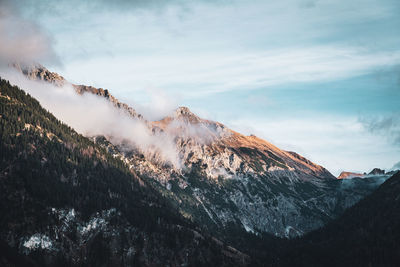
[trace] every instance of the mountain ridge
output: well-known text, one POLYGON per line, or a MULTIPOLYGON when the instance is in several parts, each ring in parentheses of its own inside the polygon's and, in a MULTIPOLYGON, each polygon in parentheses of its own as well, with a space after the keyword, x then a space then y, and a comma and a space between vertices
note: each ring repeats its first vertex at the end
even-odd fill
MULTIPOLYGON (((254 136, 246 136, 227 128, 221 123, 203 119, 194 114, 188 107, 178 107, 172 114, 172 116, 167 116, 158 121, 148 121, 144 119, 142 115, 137 113, 135 109, 120 101, 110 94, 108 89, 98 88, 90 86, 72 84, 78 94, 90 93, 107 99, 117 107, 125 110, 134 117, 137 117, 149 124, 151 128, 158 127, 165 131, 168 126, 175 120, 181 120, 185 123, 190 124, 206 124, 208 128, 226 130, 228 137, 234 137, 229 139, 234 147, 239 148, 239 147, 260 148, 267 149, 272 152, 275 152, 283 156, 291 162, 302 163, 303 170, 310 169, 308 173, 322 176, 323 177, 334 178, 334 176, 321 166, 314 163, 294 152, 283 151, 267 141, 254 136)), ((55 84, 57 86, 61 86, 66 83, 70 83, 65 78, 58 74, 50 71, 40 64, 29 66, 14 64, 13 67, 20 71, 30 79, 37 80, 37 79, 55 84)), ((224 144, 229 146, 229 140, 224 144)), ((183 130, 181 126, 179 130, 183 130)), ((206 134, 210 134, 209 130, 206 134)), ((298 168, 300 165, 296 165, 298 168)), ((269 157, 268 153, 266 156, 269 157)))
MULTIPOLYGON (((150 185, 168 199, 180 212, 186 218, 202 225, 223 238, 224 229, 230 225, 248 232, 259 233, 270 233, 277 236, 292 237, 300 235, 320 227, 368 194, 379 184, 366 181, 357 181, 359 188, 342 184, 327 170, 296 153, 282 150, 267 141, 254 136, 246 136, 232 130, 217 122, 200 118, 185 107, 181 107, 159 121, 148 121, 135 112, 131 117, 142 121, 153 135, 166 137, 173 142, 179 165, 166 164, 157 151, 148 151, 129 146, 124 143, 113 143, 109 136, 92 137, 94 141, 112 154, 123 161, 132 169, 136 170, 141 177, 145 177, 150 185)), ((111 101, 115 107, 127 110, 125 105, 114 98, 108 90, 82 86, 82 91, 77 93, 91 93, 111 101)), ((32 73, 45 72, 40 75, 32 75, 46 81, 48 76, 50 84, 60 80, 66 82, 62 76, 53 74, 43 67, 40 71, 31 71, 32 73)))

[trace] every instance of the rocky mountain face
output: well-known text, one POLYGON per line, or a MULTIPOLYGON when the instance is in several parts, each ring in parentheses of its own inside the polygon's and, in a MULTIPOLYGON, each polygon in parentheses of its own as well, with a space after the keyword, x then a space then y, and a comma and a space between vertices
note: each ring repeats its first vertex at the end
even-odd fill
POLYGON ((114 157, 103 148, 59 121, 50 113, 42 108, 38 102, 18 88, 0 79, 0 246, 0 266, 189 266, 217 265, 222 266, 240 266, 248 264, 248 256, 220 241, 213 236, 206 233, 197 225, 182 217, 179 213, 159 192, 155 191, 141 175, 118 159, 114 157))
POLYGON ((109 93, 107 89, 97 88, 90 86, 73 84, 69 82, 62 76, 54 72, 49 71, 48 69, 43 66, 39 64, 33 64, 29 65, 17 63, 14 63, 9 66, 24 74, 28 78, 32 80, 48 82, 56 86, 63 86, 67 84, 72 85, 76 92, 81 95, 85 93, 90 93, 99 96, 103 97, 110 101, 115 107, 124 109, 126 111, 133 117, 137 117, 141 118, 141 115, 137 113, 134 109, 130 107, 126 104, 119 101, 113 96, 109 93))
MULTIPOLYGON (((147 157, 142 157, 133 151, 127 151, 125 146, 103 143, 111 152, 148 177, 153 186, 171 200, 181 211, 183 215, 214 230, 225 229, 231 227, 244 229, 249 232, 258 233, 267 232, 277 236, 294 237, 320 227, 368 194, 378 185, 374 180, 349 182, 337 180, 325 169, 292 152, 283 151, 270 143, 254 136, 245 136, 231 130, 219 123, 201 119, 185 108, 179 108, 170 116, 158 122, 153 122, 153 127, 157 127, 162 131, 174 134, 181 162, 185 169, 178 169, 162 166, 149 162, 147 157), (201 132, 201 136, 187 134, 195 127, 196 133, 201 132)), ((96 139, 100 144, 105 139, 96 139)))
POLYGON ((367 175, 383 175, 385 174, 385 170, 379 169, 380 168, 375 168, 367 175))
POLYGON ((338 177, 338 179, 349 179, 357 177, 362 178, 364 178, 374 176, 390 176, 394 174, 394 172, 385 173, 385 170, 379 169, 380 168, 375 168, 372 170, 367 174, 366 172, 362 173, 347 172, 343 171, 338 177))
MULTIPOLYGON (((147 121, 133 109, 120 102, 106 90, 80 85, 73 85, 77 93, 92 93, 110 100, 114 105, 127 111, 131 116, 144 122, 154 135, 172 140, 176 161, 167 162, 158 151, 129 146, 125 142, 112 143, 112 136, 100 136, 92 137, 94 142, 104 148, 115 158, 119 158, 135 171, 158 192, 168 199, 172 205, 178 209, 183 216, 219 234, 227 229, 240 229, 254 233, 269 233, 282 237, 291 237, 298 236, 320 227, 340 214, 345 210, 373 191, 383 180, 379 179, 343 181, 338 180, 324 168, 293 152, 282 150, 270 143, 255 136, 245 136, 230 129, 220 123, 200 118, 185 107, 179 108, 160 121, 147 121)), ((61 76, 54 74, 43 68, 21 70, 30 78, 34 77, 57 85, 67 82, 61 76)))
POLYGON ((358 177, 364 177, 366 174, 352 172, 348 172, 344 171, 342 172, 341 172, 339 176, 336 178, 340 179, 344 179, 358 177))
POLYGON ((162 168, 150 163, 139 155, 125 151, 120 147, 112 145, 104 138, 98 137, 93 140, 104 147, 114 155, 122 159, 133 168, 140 165, 141 172, 155 188, 171 201, 181 212, 184 216, 205 226, 210 230, 216 231, 241 228, 252 233, 269 233, 282 237, 291 237, 298 236, 320 227, 339 215, 346 209, 370 193, 388 177, 377 177, 369 179, 337 180, 333 179, 302 181, 298 174, 285 171, 261 174, 253 173, 236 173, 220 172, 217 177, 213 178, 214 173, 207 172, 208 166, 201 161, 188 164, 191 168, 182 173, 177 173, 168 168, 162 168))

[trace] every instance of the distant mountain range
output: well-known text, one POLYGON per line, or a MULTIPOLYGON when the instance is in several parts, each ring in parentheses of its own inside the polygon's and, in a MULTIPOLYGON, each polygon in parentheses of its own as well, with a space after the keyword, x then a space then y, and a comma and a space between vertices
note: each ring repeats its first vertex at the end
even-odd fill
POLYGON ((384 170, 377 168, 375 168, 368 173, 368 174, 364 172, 364 173, 347 172, 345 171, 341 172, 341 173, 338 177, 338 179, 358 178, 364 178, 374 176, 385 176, 383 175, 389 176, 393 175, 396 171, 389 171, 387 174, 384 170))
MULTIPOLYGON (((371 172, 367 179, 337 179, 324 168, 291 151, 285 151, 255 136, 245 136, 230 129, 220 123, 200 118, 185 107, 180 107, 160 121, 148 121, 132 107, 119 101, 106 89, 82 85, 72 85, 77 94, 92 94, 109 100, 115 108, 122 110, 133 120, 141 121, 154 137, 165 136, 172 140, 178 158, 177 162, 168 162, 157 149, 134 146, 111 136, 82 136, 43 109, 38 102, 2 79, 0 88, 2 144, 0 183, 2 215, 0 237, 10 255, 27 254, 27 260, 40 265, 100 265, 127 266, 136 264, 149 266, 160 265, 233 265, 262 264, 262 259, 273 264, 290 265, 290 261, 275 258, 284 253, 292 254, 287 250, 275 251, 275 256, 263 252, 262 247, 279 246, 287 242, 275 237, 298 237, 330 223, 363 198, 369 195, 393 173, 386 174, 378 170, 371 172)), ((13 67, 30 79, 44 81, 59 87, 70 83, 61 76, 39 65, 24 66, 15 63, 13 67)), ((4 262, 14 263, 18 256, 1 257, 4 262)), ((341 178, 353 177, 358 174, 346 173, 341 178)), ((304 247, 288 241, 288 247, 304 247)), ((308 240, 310 234, 299 240, 308 240)))

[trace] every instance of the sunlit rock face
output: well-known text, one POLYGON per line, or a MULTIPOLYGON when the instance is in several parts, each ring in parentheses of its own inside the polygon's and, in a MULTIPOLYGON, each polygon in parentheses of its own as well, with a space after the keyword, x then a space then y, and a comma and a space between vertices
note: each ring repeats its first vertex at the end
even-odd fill
POLYGON ((357 177, 363 177, 366 175, 364 174, 351 172, 347 172, 343 171, 344 172, 341 172, 339 176, 336 178, 341 179, 345 179, 357 177))
POLYGON ((393 174, 393 172, 387 173, 386 175, 385 170, 383 170, 378 168, 374 168, 367 174, 366 172, 362 173, 348 172, 344 171, 336 178, 339 179, 344 179, 361 178, 366 178, 376 176, 389 176, 393 174))
POLYGON ((186 108, 178 108, 173 114, 159 121, 149 123, 155 132, 160 132, 173 136, 180 161, 180 167, 164 163, 153 154, 153 159, 140 152, 128 149, 123 145, 115 145, 100 137, 95 138, 96 142, 100 143, 117 157, 121 157, 127 164, 147 177, 151 183, 178 207, 183 215, 212 229, 225 229, 229 227, 241 228, 248 232, 259 233, 266 232, 283 237, 292 237, 300 235, 322 226, 328 221, 334 218, 374 189, 378 184, 371 180, 339 181, 324 168, 295 153, 282 150, 266 141, 254 136, 245 136, 231 130, 219 123, 202 119, 192 113, 186 108))
POLYGON ((69 82, 62 76, 54 72, 49 71, 48 69, 43 66, 39 64, 30 64, 30 65, 19 63, 14 63, 9 65, 14 69, 20 72, 30 79, 33 80, 48 82, 54 85, 59 87, 63 86, 67 84, 72 86, 78 94, 82 95, 86 93, 89 93, 103 97, 110 101, 115 107, 124 109, 126 111, 133 117, 141 117, 134 109, 130 107, 126 104, 121 102, 109 93, 107 89, 97 88, 90 86, 73 84, 69 82))
MULTIPOLYGON (((248 232, 260 233, 267 232, 277 236, 286 237, 298 236, 320 227, 371 192, 381 182, 370 179, 349 181, 336 179, 329 171, 294 152, 285 151, 264 140, 253 135, 246 136, 232 130, 220 123, 200 118, 185 107, 180 107, 160 121, 148 121, 129 106, 120 102, 107 90, 81 85, 73 85, 78 94, 90 93, 108 99, 114 106, 127 112, 133 119, 142 121, 149 131, 158 141, 157 146, 149 146, 143 147, 132 145, 131 140, 119 140, 109 136, 97 136, 92 139, 104 147, 115 157, 120 158, 172 202, 184 216, 212 230, 219 231, 230 228, 242 229, 248 232)), ((42 71, 30 69, 26 75, 54 83, 54 79, 66 82, 61 76, 46 74, 37 76, 42 71)))
POLYGON ((32 80, 45 81, 53 84, 57 86, 61 86, 68 82, 60 75, 54 72, 50 71, 40 64, 25 64, 16 62, 9 65, 11 67, 22 73, 27 77, 32 80))

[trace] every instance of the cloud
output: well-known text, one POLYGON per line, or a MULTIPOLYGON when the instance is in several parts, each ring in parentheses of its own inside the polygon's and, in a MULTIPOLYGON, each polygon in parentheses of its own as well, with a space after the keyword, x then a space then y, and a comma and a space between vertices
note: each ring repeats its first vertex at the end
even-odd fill
POLYGON ((103 68, 111 61, 104 57, 71 63, 66 70, 72 78, 83 79, 88 74, 81 70, 91 71, 97 83, 103 83, 109 87, 126 90, 130 92, 143 90, 143 88, 153 87, 162 88, 170 93, 180 94, 184 97, 195 97, 229 91, 248 90, 290 84, 316 82, 325 82, 349 78, 368 74, 373 72, 378 68, 384 68, 388 66, 397 65, 400 60, 400 52, 368 52, 356 47, 350 48, 319 46, 304 48, 293 48, 237 54, 211 53, 189 55, 185 54, 148 56, 121 57, 113 59, 112 62, 121 68, 103 68))
POLYGON ((163 90, 156 88, 144 88, 143 92, 148 96, 148 100, 143 103, 138 102, 133 100, 129 100, 125 101, 127 103, 131 106, 135 107, 135 110, 143 116, 147 120, 154 121, 159 120, 169 115, 179 106, 178 104, 180 97, 176 95, 169 95, 163 90))
MULTIPOLYGON (((65 12, 73 9, 74 16, 78 16, 87 15, 91 12, 97 13, 102 12, 126 13, 134 11, 141 11, 146 10, 159 11, 167 8, 172 5, 181 7, 184 9, 193 4, 195 1, 175 0, 165 0, 161 1, 157 0, 115 0, 111 1, 107 0, 93 0, 89 1, 73 0, 58 0, 60 1, 44 0, 31 1, 29 0, 19 0, 15 4, 18 8, 27 10, 31 16, 57 15, 55 16, 64 15, 71 16, 65 12), (81 8, 76 9, 77 5, 81 8)), ((226 0, 217 0, 215 1, 203 0, 198 2, 213 3, 213 4, 226 2, 226 0)))
POLYGON ((397 162, 396 165, 395 163, 391 169, 392 170, 400 170, 400 162, 397 162))
POLYGON ((250 94, 245 100, 245 102, 254 107, 255 106, 269 106, 275 104, 269 98, 264 95, 260 95, 250 94))
POLYGON ((374 134, 377 134, 385 137, 392 142, 395 146, 400 146, 400 113, 395 113, 390 115, 370 117, 361 117, 359 120, 368 131, 374 134))
POLYGON ((231 133, 226 127, 211 121, 205 122, 191 122, 190 119, 184 119, 176 118, 170 122, 166 128, 165 131, 175 137, 179 138, 182 140, 189 140, 197 144, 209 144, 218 139, 231 135, 231 133))
POLYGON ((80 83, 109 87, 123 95, 129 92, 143 90, 147 88, 161 88, 169 93, 177 93, 185 97, 196 97, 203 94, 208 95, 225 91, 256 89, 290 83, 303 83, 338 80, 370 73, 377 69, 396 64, 400 61, 399 49, 392 45, 398 43, 399 35, 389 31, 391 25, 398 24, 398 6, 394 1, 356 0, 351 2, 335 1, 292 0, 286 1, 238 1, 234 0, 212 1, 182 1, 178 0, 160 1, 107 1, 103 0, 87 1, 36 1, 20 0, 18 6, 52 33, 57 41, 57 50, 67 64, 64 74, 80 83))
MULTIPOLYGON (((213 123, 192 123, 185 118, 181 119, 168 112, 172 116, 173 120, 161 131, 151 127, 151 123, 145 120, 132 117, 122 109, 117 108, 109 101, 102 97, 88 93, 82 95, 78 95, 70 84, 67 83, 61 87, 42 81, 37 81, 29 80, 20 73, 9 68, 5 69, 3 68, 0 73, 1 77, 9 80, 12 84, 16 85, 37 99, 45 109, 49 110, 52 114, 65 123, 73 128, 79 133, 89 137, 94 136, 102 135, 106 137, 115 145, 120 145, 126 149, 137 149, 149 159, 164 164, 168 164, 180 170, 183 166, 180 156, 180 151, 176 144, 179 138, 185 142, 189 139, 196 144, 204 144, 209 143, 227 134, 226 129, 213 123)), ((160 116, 162 109, 157 111, 160 116)))
POLYGON ((126 144, 132 148, 137 148, 143 153, 153 158, 157 158, 161 162, 171 164, 179 169, 181 165, 174 141, 173 136, 161 132, 154 134, 144 121, 130 117, 127 113, 120 109, 114 107, 110 102, 103 98, 95 95, 89 94, 78 95, 70 85, 66 85, 62 87, 58 87, 48 83, 40 81, 32 81, 27 79, 21 74, 14 71, 6 71, 2 70, 1 76, 16 85, 37 99, 43 107, 51 112, 59 119, 72 127, 78 132, 86 136, 90 136, 103 135, 110 139, 113 144, 126 144))
POLYGON ((0 3, 0 65, 5 65, 11 62, 19 62, 30 63, 34 62, 51 63, 60 63, 52 46, 52 39, 34 22, 23 18, 11 1, 6 1, 2 0, 0 3))

